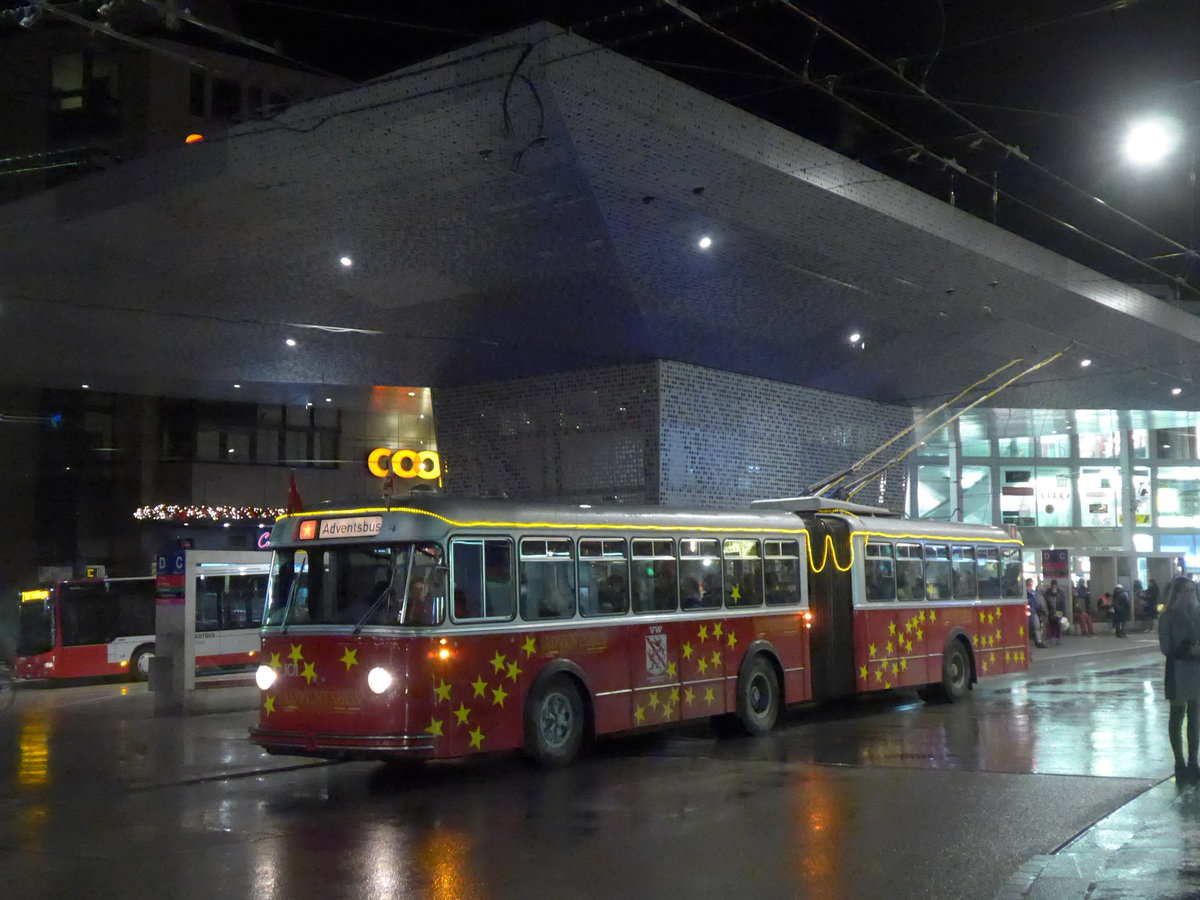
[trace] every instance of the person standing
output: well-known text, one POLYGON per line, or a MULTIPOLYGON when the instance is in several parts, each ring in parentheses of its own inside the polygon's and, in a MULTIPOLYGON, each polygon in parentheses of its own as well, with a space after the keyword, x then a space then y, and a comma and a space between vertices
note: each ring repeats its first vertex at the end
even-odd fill
POLYGON ((1025 584, 1027 591, 1027 600, 1029 632, 1035 643, 1035 647, 1042 648, 1047 646, 1042 640, 1041 621, 1040 617, 1042 610, 1042 605, 1034 586, 1033 578, 1027 578, 1025 584))
POLYGON ((1150 579, 1145 592, 1144 601, 1144 614, 1146 621, 1146 631, 1154 630, 1155 620, 1158 615, 1158 607, 1160 595, 1159 587, 1154 579, 1150 579))
POLYGON ((1125 625, 1130 616, 1132 607, 1129 593, 1118 583, 1114 588, 1112 595, 1112 614, 1115 636, 1119 638, 1126 637, 1125 625))
POLYGON ((1200 746, 1200 634, 1200 608, 1195 585, 1188 577, 1178 576, 1169 583, 1165 608, 1158 624, 1159 646, 1166 658, 1164 676, 1165 695, 1170 704, 1168 735, 1175 762, 1175 775, 1179 784, 1200 784, 1200 766, 1196 760, 1200 746), (1183 725, 1185 717, 1187 725, 1187 761, 1183 754, 1183 725))
POLYGON ((1065 606, 1063 594, 1059 587, 1056 579, 1052 579, 1044 594, 1047 627, 1045 636, 1056 645, 1061 645, 1062 619, 1065 606))

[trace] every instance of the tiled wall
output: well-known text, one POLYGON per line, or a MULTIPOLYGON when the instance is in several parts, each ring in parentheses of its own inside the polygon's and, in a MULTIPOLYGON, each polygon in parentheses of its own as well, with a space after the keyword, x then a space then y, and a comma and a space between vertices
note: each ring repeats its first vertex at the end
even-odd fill
POLYGON ((628 503, 656 503, 658 475, 657 396, 655 364, 634 364, 466 387, 433 389, 433 406, 447 494, 459 496, 504 495, 514 499, 535 500, 566 499, 584 502, 616 498, 628 503))
MULTIPOLYGON (((912 423, 912 409, 809 388, 673 362, 659 363, 661 419, 661 502, 666 505, 726 506, 757 499, 800 495, 811 484, 846 467, 912 423)), ((855 496, 857 502, 903 509, 906 467, 902 464, 888 476, 883 498, 876 483, 855 496)), ((879 457, 881 463, 899 451, 879 457)))
MULTIPOLYGON (((812 483, 849 465, 911 423, 911 409, 672 361, 619 366, 491 384, 434 390, 433 403, 448 495, 473 496, 502 493, 514 499, 622 500, 626 502, 709 507, 737 506, 753 499, 797 495, 812 483)), ((881 505, 903 509, 906 467, 889 475, 881 505)), ((879 488, 872 485, 854 498, 861 503, 881 503, 879 488)))

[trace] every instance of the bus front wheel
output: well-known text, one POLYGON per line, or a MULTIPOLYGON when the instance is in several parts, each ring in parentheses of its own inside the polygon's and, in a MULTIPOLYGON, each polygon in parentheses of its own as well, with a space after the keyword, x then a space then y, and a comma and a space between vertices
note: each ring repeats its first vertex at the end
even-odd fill
POLYGON ((153 645, 144 645, 135 650, 130 659, 130 676, 137 681, 147 681, 149 677, 150 663, 155 654, 153 645))
POLYGON ((747 663, 738 680, 737 691, 737 718, 744 731, 751 735, 765 734, 774 728, 779 714, 780 700, 779 682, 774 669, 767 659, 759 655, 747 663))
POLYGON ((535 686, 527 699, 525 710, 525 750, 534 761, 543 767, 558 767, 570 763, 578 753, 584 738, 585 718, 582 700, 575 682, 568 676, 556 675, 535 686))

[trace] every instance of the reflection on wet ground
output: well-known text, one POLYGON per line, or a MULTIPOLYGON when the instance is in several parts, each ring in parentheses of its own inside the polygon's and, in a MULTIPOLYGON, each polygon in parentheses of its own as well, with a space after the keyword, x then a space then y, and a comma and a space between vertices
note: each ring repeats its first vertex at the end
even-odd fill
MULTIPOLYGON (((13 714, 0 723, 0 881, 21 897, 60 897, 86 884, 96 896, 453 897, 597 896, 925 897, 1032 896, 1069 856, 1098 862, 1091 874, 1130 884, 1137 841, 1151 841, 1143 860, 1164 872, 1188 855, 1192 839, 1137 823, 1194 821, 1195 801, 1145 789, 1171 772, 1156 657, 1131 654, 1047 674, 993 680, 964 705, 927 706, 902 693, 830 708, 793 711, 779 731, 761 740, 721 738, 706 724, 603 741, 592 757, 563 772, 537 772, 512 755, 425 765, 331 764, 264 755, 244 739, 251 715, 238 710, 182 719, 155 719, 147 694, 113 685, 22 693, 13 714), (1088 832, 1056 856, 1044 855, 1119 806, 1111 825, 1088 832)), ((254 703, 254 692, 229 692, 231 707, 254 703)), ((1157 897, 1145 892, 1091 896, 1157 897)))

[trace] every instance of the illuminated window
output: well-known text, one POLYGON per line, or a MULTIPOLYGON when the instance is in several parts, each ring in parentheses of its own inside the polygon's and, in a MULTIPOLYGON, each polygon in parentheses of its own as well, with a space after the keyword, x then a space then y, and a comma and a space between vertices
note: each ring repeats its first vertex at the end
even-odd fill
POLYGON ((865 579, 865 597, 870 602, 895 600, 896 596, 896 583, 892 544, 877 542, 868 542, 866 546, 866 555, 864 567, 865 579))

